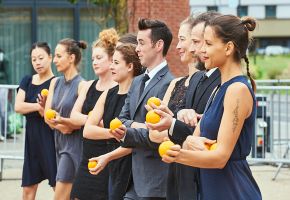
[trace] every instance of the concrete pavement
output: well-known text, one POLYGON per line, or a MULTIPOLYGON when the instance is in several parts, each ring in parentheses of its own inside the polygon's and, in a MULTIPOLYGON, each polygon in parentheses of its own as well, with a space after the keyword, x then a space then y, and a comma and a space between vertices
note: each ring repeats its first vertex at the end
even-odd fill
MULTIPOLYGON (((261 190, 264 200, 290 200, 290 168, 282 168, 275 182, 271 180, 277 168, 267 165, 261 165, 259 166, 251 166, 252 171, 257 182, 261 190)), ((22 161, 5 161, 5 170, 3 176, 4 180, 0 182, 0 199, 7 200, 21 200, 21 195, 22 191, 21 186, 21 169, 22 161)), ((39 186, 39 191, 38 189, 36 200, 53 200, 53 191, 49 186, 47 181, 43 181, 39 186)))

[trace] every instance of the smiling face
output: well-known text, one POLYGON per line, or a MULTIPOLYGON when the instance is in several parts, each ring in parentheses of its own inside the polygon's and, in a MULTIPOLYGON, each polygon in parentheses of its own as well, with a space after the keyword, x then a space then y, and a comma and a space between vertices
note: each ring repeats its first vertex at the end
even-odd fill
POLYGON ((51 56, 47 54, 47 53, 44 49, 40 48, 36 48, 32 50, 31 55, 31 62, 35 71, 39 74, 43 74, 47 72, 47 70, 49 70, 51 66, 51 62, 52 60, 51 56))
POLYGON ((126 78, 134 76, 133 75, 133 64, 127 64, 124 59, 122 54, 118 51, 115 51, 113 55, 113 61, 110 67, 110 69, 112 73, 112 77, 114 81, 119 83, 126 79, 126 78))
POLYGON ((224 65, 224 64, 228 58, 232 53, 232 48, 228 48, 228 44, 224 44, 222 40, 220 38, 219 39, 215 33, 213 28, 209 26, 208 25, 205 29, 204 35, 205 43, 204 47, 202 48, 202 52, 204 59, 206 68, 209 69, 216 67, 220 67, 224 65))
POLYGON ((99 76, 108 72, 109 72, 109 68, 111 64, 111 60, 108 55, 104 48, 100 47, 94 47, 92 53, 92 63, 93 69, 96 75, 99 76))
POLYGON ((177 48, 179 53, 180 59, 182 63, 188 64, 192 62, 193 62, 193 56, 189 50, 191 43, 191 37, 190 39, 191 32, 190 25, 188 24, 182 24, 179 29, 178 38, 178 43, 176 48, 177 48))
POLYGON ((202 57, 201 50, 202 45, 203 47, 204 41, 204 23, 199 23, 192 28, 191 33, 191 44, 189 49, 192 54, 199 58, 202 63, 204 61, 202 57))
POLYGON ((62 73, 66 71, 66 70, 70 68, 70 67, 74 62, 74 58, 73 60, 72 56, 67 53, 66 48, 64 45, 60 44, 58 44, 55 49, 55 53, 53 61, 56 66, 58 72, 62 72, 62 73))

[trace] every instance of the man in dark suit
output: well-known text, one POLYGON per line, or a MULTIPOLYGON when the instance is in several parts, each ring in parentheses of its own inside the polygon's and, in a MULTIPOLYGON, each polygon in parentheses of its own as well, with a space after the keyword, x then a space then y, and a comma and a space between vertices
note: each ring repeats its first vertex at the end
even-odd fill
MULTIPOLYGON (((190 83, 185 96, 185 109, 178 112, 177 119, 172 118, 172 121, 167 124, 162 123, 162 119, 159 125, 153 126, 156 130, 161 131, 169 129, 169 139, 175 143, 182 145, 186 138, 193 133, 199 117, 199 115, 203 113, 207 102, 212 92, 220 82, 220 73, 218 69, 207 71, 201 71, 191 78, 190 83)), ((167 196, 167 200, 194 200, 198 199, 198 169, 175 163, 169 165, 167 196)), ((204 65, 201 49, 204 44, 203 34, 205 25, 211 18, 219 15, 219 13, 213 12, 206 12, 195 17, 191 34, 192 44, 190 49, 191 53, 198 57, 200 61, 199 65, 204 65)))
POLYGON ((174 78, 169 71, 165 57, 169 48, 172 38, 171 30, 162 22, 157 20, 141 19, 138 24, 139 30, 137 36, 138 44, 136 50, 142 65, 147 68, 145 73, 135 78, 132 83, 120 115, 119 117, 125 126, 111 133, 122 141, 120 146, 133 148, 132 155, 132 182, 124 199, 143 200, 153 200, 166 199, 166 190, 167 182, 168 164, 162 162, 157 150, 158 144, 151 142, 148 136, 148 130, 144 123, 147 111, 144 107, 150 97, 154 96, 162 99, 170 82, 174 78))

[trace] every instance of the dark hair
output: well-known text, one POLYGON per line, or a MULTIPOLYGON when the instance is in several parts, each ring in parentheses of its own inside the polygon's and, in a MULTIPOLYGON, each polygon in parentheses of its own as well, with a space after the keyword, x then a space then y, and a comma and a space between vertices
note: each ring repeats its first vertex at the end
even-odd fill
POLYGON ((132 63, 133 65, 134 72, 133 75, 136 76, 140 75, 143 72, 141 63, 140 62, 138 55, 136 52, 136 45, 128 43, 124 44, 123 44, 117 47, 116 46, 116 51, 120 52, 122 54, 124 61, 125 59, 126 64, 128 64, 132 63))
POLYGON ((114 53, 117 42, 119 38, 119 37, 116 30, 113 28, 109 28, 111 29, 106 29, 100 32, 99 35, 98 39, 95 42, 94 41, 92 46, 93 48, 98 47, 104 48, 107 53, 110 56, 108 57, 112 57, 114 53))
POLYGON ((138 26, 139 30, 144 30, 151 29, 151 39, 153 43, 153 45, 155 45, 157 41, 161 39, 164 43, 163 51, 162 53, 165 57, 169 49, 170 45, 172 41, 172 37, 173 37, 171 32, 167 25, 165 23, 158 20, 144 19, 140 19, 138 23, 138 26))
POLYGON ((42 49, 49 55, 51 55, 51 50, 47 42, 36 42, 32 44, 30 51, 30 55, 31 55, 32 51, 37 48, 41 48, 42 49))
POLYGON ((249 34, 249 31, 253 31, 254 30, 256 26, 256 22, 253 18, 249 17, 245 17, 241 19, 233 15, 222 15, 211 20, 208 24, 208 26, 211 26, 215 32, 216 35, 225 43, 232 41, 235 47, 234 57, 234 61, 241 62, 241 59, 244 59, 246 63, 247 69, 247 75, 249 76, 252 86, 253 90, 256 91, 256 85, 249 71, 249 62, 248 58, 246 54, 248 48, 251 42, 251 38, 249 34))
POLYGON ((192 25, 192 27, 193 27, 201 23, 205 23, 205 24, 209 23, 209 21, 216 17, 221 16, 221 13, 214 11, 209 11, 205 12, 198 14, 195 16, 194 17, 194 21, 192 25))
POLYGON ((134 33, 127 33, 123 35, 119 38, 118 42, 120 42, 124 44, 127 43, 133 44, 137 45, 138 43, 137 39, 137 35, 134 33))
POLYGON ((59 41, 58 44, 64 45, 66 48, 66 52, 71 55, 74 54, 75 56, 75 60, 74 64, 77 65, 80 63, 82 55, 81 50, 82 49, 86 49, 87 47, 87 43, 84 41, 76 41, 72 39, 68 38, 66 38, 59 41))

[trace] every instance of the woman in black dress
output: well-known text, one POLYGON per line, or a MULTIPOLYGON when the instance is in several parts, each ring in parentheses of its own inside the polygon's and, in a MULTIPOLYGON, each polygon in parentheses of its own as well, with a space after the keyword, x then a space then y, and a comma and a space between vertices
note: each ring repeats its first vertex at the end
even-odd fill
MULTIPOLYGON (((86 123, 84 130, 84 136, 91 137, 100 140, 106 140, 108 145, 108 151, 112 151, 120 147, 119 143, 111 133, 109 128, 111 120, 118 116, 125 102, 126 97, 134 76, 140 75, 142 72, 142 67, 135 51, 135 45, 131 44, 124 44, 117 47, 113 57, 113 64, 111 65, 111 69, 114 81, 118 82, 119 85, 103 93, 99 99, 91 115, 86 123), (105 127, 99 126, 102 119, 105 127)), ((129 181, 131 170, 131 154, 118 159, 111 161, 109 165, 109 200, 122 200, 127 188, 129 181)), ((99 168, 99 165, 90 171, 94 175, 95 170, 99 168)), ((98 160, 98 158, 94 158, 91 160, 98 160)))
POLYGON ((31 58, 31 62, 36 73, 35 75, 29 75, 24 77, 21 82, 19 88, 16 98, 15 107, 16 112, 25 115, 26 119, 26 128, 24 161, 22 179, 23 195, 23 199, 35 199, 38 185, 43 180, 48 179, 50 187, 55 187, 56 165, 54 134, 52 130, 44 121, 43 117, 44 107, 46 97, 42 97, 40 94, 43 89, 48 89, 51 80, 54 76, 51 69, 52 58, 48 44, 45 42, 38 42, 33 44, 30 52, 31 58), (38 98, 40 101, 36 102, 38 98))
MULTIPOLYGON (((112 62, 112 58, 118 39, 118 35, 115 29, 107 29, 100 32, 98 40, 92 45, 92 59, 93 69, 95 73, 99 78, 96 80, 88 81, 78 97, 71 114, 73 121, 80 126, 84 126, 90 113, 93 109, 96 103, 103 91, 107 90, 117 85, 117 83, 113 81, 111 72, 109 67, 112 62)), ((94 156, 103 154, 108 152, 106 140, 99 140, 83 135, 83 145, 82 160, 72 187, 71 196, 72 199, 85 199, 104 200, 108 199, 108 169, 105 170, 97 176, 90 174, 88 170, 88 159, 94 156)))

